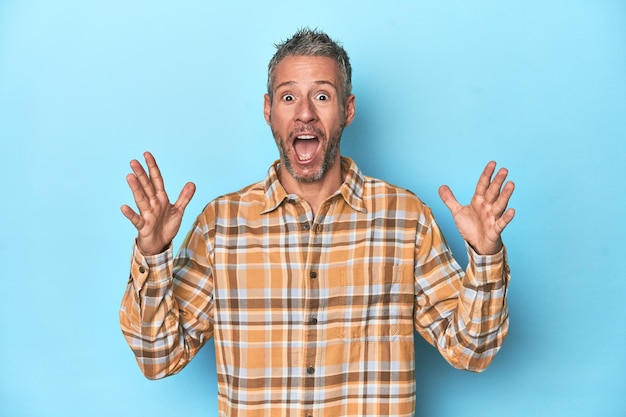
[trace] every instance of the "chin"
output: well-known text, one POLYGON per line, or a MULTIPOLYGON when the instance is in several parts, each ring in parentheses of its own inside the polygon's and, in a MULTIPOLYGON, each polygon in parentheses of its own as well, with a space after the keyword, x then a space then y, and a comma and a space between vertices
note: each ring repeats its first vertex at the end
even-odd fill
POLYGON ((296 181, 304 183, 311 183, 316 182, 322 179, 326 171, 321 167, 301 169, 298 168, 294 169, 294 165, 289 162, 288 161, 285 165, 289 173, 296 181))

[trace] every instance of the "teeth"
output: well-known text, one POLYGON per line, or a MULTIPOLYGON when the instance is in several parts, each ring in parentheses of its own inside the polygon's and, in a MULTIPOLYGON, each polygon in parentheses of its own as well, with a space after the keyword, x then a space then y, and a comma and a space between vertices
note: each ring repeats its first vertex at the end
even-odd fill
POLYGON ((298 138, 296 139, 307 140, 313 139, 316 137, 312 135, 301 135, 296 137, 298 138))

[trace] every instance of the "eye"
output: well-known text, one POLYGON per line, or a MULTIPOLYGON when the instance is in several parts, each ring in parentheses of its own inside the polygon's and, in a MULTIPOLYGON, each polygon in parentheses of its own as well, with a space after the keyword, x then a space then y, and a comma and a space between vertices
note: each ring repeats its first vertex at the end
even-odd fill
POLYGON ((330 99, 329 95, 325 93, 320 93, 315 97, 319 100, 322 101, 326 101, 330 99))
POLYGON ((294 101, 295 99, 295 97, 291 94, 286 94, 282 96, 282 100, 287 102, 294 101))

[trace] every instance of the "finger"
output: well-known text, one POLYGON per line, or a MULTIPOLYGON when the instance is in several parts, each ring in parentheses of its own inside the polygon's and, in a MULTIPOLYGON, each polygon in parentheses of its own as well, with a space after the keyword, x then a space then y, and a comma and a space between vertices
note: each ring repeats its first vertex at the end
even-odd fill
POLYGON ((122 207, 121 205, 121 210, 124 216, 139 230, 143 225, 143 220, 131 207, 127 205, 123 205, 122 207))
POLYGON ((133 198, 140 212, 140 213, 144 213, 150 209, 150 202, 148 197, 145 192, 145 188, 141 186, 139 179, 135 175, 131 173, 126 176, 127 183, 131 189, 133 196, 133 198))
POLYGON ((132 160, 130 163, 131 168, 137 180, 143 191, 148 199, 152 199, 156 195, 153 184, 140 162, 136 160, 132 160))
POLYGON ((491 182, 487 189, 485 193, 485 199, 487 202, 492 203, 497 199, 500 194, 502 186, 508 175, 508 170, 505 168, 500 168, 500 169, 491 182))
POLYGON ((149 170, 150 178, 154 188, 156 194, 165 193, 164 182, 159 168, 153 155, 149 152, 145 152, 144 157, 149 170))
POLYGON ((174 205, 178 211, 179 210, 182 214, 195 193, 196 187, 194 183, 188 182, 183 188, 180 193, 178 198, 174 205))
POLYGON ((488 188, 491 183, 491 177, 495 171, 496 163, 495 161, 490 161, 485 167, 479 178, 475 191, 475 195, 484 196, 488 188))
POLYGON ((501 216, 506 209, 508 205, 515 188, 515 184, 511 181, 508 181, 504 186, 501 193, 499 195, 496 200, 493 204, 493 211, 496 216, 501 216))
POLYGON ((512 207, 506 210, 506 211, 495 223, 495 231, 499 234, 503 233, 502 232, 513 219, 515 215, 515 211, 512 207))
POLYGON ((446 205, 453 215, 461 208, 461 206, 455 197, 450 188, 446 185, 442 185, 439 189, 439 195, 444 204, 446 205))

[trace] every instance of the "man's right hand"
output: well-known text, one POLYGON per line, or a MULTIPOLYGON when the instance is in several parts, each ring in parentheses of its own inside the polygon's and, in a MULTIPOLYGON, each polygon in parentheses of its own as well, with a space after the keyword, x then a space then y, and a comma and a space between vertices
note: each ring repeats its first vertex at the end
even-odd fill
POLYGON ((129 219, 138 231, 137 245, 141 253, 145 256, 154 255, 160 253, 167 247, 177 234, 181 224, 184 211, 194 194, 196 189, 195 184, 188 182, 182 189, 176 202, 171 204, 164 187, 164 183, 158 166, 151 153, 145 151, 144 156, 149 172, 149 176, 139 161, 133 159, 130 163, 133 173, 127 175, 126 179, 132 191, 134 200, 139 210, 139 215, 129 205, 122 205, 121 210, 125 217, 129 219))

